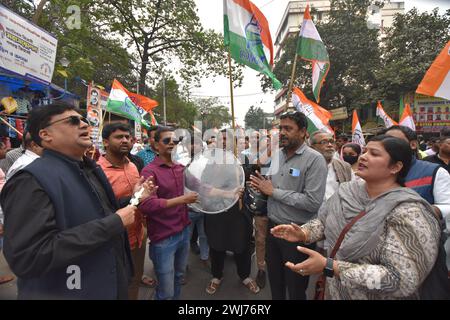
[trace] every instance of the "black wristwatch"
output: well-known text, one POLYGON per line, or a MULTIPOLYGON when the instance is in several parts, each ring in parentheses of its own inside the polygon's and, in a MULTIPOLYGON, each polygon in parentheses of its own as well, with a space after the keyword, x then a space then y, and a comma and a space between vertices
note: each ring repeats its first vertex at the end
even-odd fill
POLYGON ((325 268, 323 270, 323 274, 327 277, 332 277, 334 276, 333 263, 334 260, 333 259, 328 257, 327 259, 325 268))

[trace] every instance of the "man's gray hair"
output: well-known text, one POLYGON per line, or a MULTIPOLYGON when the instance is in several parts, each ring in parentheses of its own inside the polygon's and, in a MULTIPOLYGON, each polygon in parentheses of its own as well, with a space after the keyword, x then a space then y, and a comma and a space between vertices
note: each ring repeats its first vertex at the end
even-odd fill
POLYGON ((316 143, 318 143, 317 139, 316 141, 316 136, 319 134, 326 134, 332 136, 334 136, 331 133, 324 129, 321 129, 314 132, 310 135, 309 141, 309 145, 311 146, 316 143))

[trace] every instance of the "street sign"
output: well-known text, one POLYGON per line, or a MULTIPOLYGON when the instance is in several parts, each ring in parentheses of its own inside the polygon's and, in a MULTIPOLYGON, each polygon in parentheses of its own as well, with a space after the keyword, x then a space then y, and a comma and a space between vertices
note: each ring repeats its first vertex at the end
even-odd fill
POLYGON ((331 120, 338 120, 347 119, 348 117, 347 108, 345 107, 341 107, 343 108, 338 108, 330 110, 329 111, 331 112, 332 116, 331 120))

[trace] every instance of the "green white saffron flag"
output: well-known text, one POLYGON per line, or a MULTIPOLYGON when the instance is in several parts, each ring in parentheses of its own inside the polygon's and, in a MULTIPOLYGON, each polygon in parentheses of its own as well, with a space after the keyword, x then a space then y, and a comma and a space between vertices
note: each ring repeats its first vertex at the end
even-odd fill
POLYGON ((111 90, 110 94, 107 101, 106 110, 122 116, 129 119, 133 120, 143 125, 148 128, 150 127, 149 123, 145 120, 143 118, 146 112, 146 111, 134 104, 130 97, 129 91, 118 81, 114 79, 111 90))
POLYGON ((309 10, 309 5, 306 6, 305 12, 297 46, 297 54, 303 59, 312 62, 312 79, 313 93, 316 100, 318 103, 320 100, 320 91, 330 67, 329 57, 325 46, 311 18, 309 10))
POLYGON ((266 75, 270 78, 275 89, 281 89, 282 85, 276 78, 272 72, 273 60, 273 45, 267 20, 260 10, 249 0, 224 0, 224 40, 225 46, 230 46, 231 57, 237 62, 248 66, 266 75))

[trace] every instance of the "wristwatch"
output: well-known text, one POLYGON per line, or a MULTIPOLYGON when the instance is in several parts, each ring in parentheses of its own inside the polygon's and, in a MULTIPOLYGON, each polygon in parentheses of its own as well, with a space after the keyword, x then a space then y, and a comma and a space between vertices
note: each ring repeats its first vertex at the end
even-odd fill
POLYGON ((323 274, 327 277, 332 277, 334 276, 333 263, 334 260, 333 259, 328 257, 327 259, 325 268, 323 270, 323 274))

